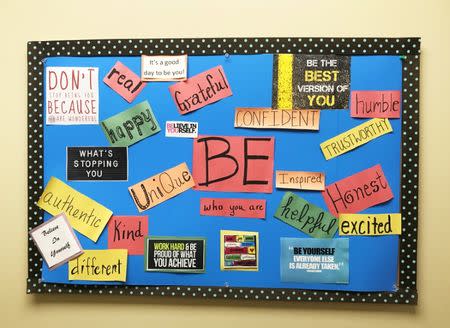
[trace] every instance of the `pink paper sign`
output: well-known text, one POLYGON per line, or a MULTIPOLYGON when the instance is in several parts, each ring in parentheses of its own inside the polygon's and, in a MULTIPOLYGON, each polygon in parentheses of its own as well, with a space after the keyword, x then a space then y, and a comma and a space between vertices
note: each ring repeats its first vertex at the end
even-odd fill
POLYGON ((401 94, 399 90, 395 90, 393 91, 352 91, 351 96, 351 117, 362 118, 400 118, 401 106, 401 94))
POLYGON ((108 223, 108 249, 128 249, 128 255, 144 255, 144 240, 147 235, 148 237, 148 216, 112 216, 108 223))
POLYGON ((266 201, 263 199, 251 199, 229 198, 200 198, 200 214, 206 216, 222 216, 229 217, 252 218, 264 219, 265 215, 266 201))
POLYGON ((219 136, 200 136, 193 140, 193 178, 197 185, 193 188, 197 190, 214 191, 243 192, 251 192, 272 193, 274 158, 274 137, 245 137, 235 136, 231 137, 219 136))
POLYGON ((207 71, 201 73, 190 78, 185 81, 179 82, 170 86, 169 90, 181 115, 183 115, 193 111, 232 95, 230 87, 225 75, 223 68, 220 65, 207 71))
POLYGON ((124 98, 127 102, 131 103, 135 99, 145 86, 146 83, 141 81, 140 77, 133 72, 119 61, 117 61, 108 74, 104 77, 103 82, 106 84, 124 98))
POLYGON ((393 198, 392 192, 380 165, 375 166, 338 181, 326 187, 322 193, 329 210, 334 216, 338 217, 339 213, 356 213, 370 207, 387 201, 393 198))

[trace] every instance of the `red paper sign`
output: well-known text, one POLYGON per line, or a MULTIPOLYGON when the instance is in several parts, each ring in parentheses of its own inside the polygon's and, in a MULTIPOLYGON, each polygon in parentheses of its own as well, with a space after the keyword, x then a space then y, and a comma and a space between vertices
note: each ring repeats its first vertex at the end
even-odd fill
POLYGON ((383 171, 380 165, 376 165, 370 168, 343 179, 327 186, 322 193, 329 210, 337 218, 339 213, 356 213, 370 207, 387 201, 393 198, 393 194, 387 181, 383 171))
POLYGON ((144 240, 148 233, 148 216, 112 216, 108 223, 108 249, 128 249, 128 255, 144 255, 144 240))
POLYGON ((104 77, 103 82, 115 91, 130 103, 135 99, 145 86, 146 83, 141 81, 140 77, 133 72, 119 61, 117 61, 108 74, 104 77))
POLYGON ((200 136, 193 140, 193 178, 197 185, 193 188, 197 190, 214 191, 245 192, 251 192, 272 193, 274 157, 274 137, 247 137, 235 136, 231 137, 219 136, 200 136))
POLYGON ((401 94, 399 90, 395 90, 393 91, 352 91, 351 96, 351 117, 362 118, 400 118, 401 106, 401 94))
POLYGON ((181 115, 194 111, 207 105, 232 95, 232 92, 221 65, 201 73, 190 78, 185 81, 179 82, 170 86, 169 90, 181 115))
POLYGON ((230 217, 253 218, 265 218, 266 201, 262 199, 251 199, 229 198, 200 198, 200 214, 207 216, 223 216, 230 217))

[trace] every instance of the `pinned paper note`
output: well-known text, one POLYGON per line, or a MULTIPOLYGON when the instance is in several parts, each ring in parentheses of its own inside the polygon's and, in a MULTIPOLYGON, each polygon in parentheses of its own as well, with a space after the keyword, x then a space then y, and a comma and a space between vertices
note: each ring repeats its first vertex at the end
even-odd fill
POLYGON ((348 108, 350 92, 350 57, 337 55, 304 55, 280 54, 274 56, 273 101, 273 107, 283 109, 344 109, 348 108))
POLYGON ((198 134, 198 124, 197 122, 175 121, 167 121, 166 124, 165 136, 168 137, 194 138, 197 138, 198 134))
POLYGON ((320 110, 290 110, 266 108, 235 108, 235 119, 234 126, 240 128, 278 129, 314 130, 319 130, 320 110))
POLYGON ((47 264, 50 270, 54 269, 74 258, 82 254, 83 250, 77 238, 64 214, 61 213, 38 226, 30 231, 29 233, 47 264))
POLYGON ((290 171, 276 171, 276 188, 288 189, 307 190, 325 190, 325 177, 323 173, 319 172, 290 171))
POLYGON ((349 284, 349 238, 327 239, 293 238, 281 238, 281 271, 281 281, 286 282, 309 283, 324 283, 349 284))
POLYGON ((206 216, 221 216, 230 217, 253 218, 258 218, 262 219, 265 218, 266 201, 263 199, 252 199, 230 198, 200 198, 200 214, 206 216))
POLYGON ((321 208, 290 192, 286 192, 281 201, 274 217, 309 235, 314 238, 332 238, 335 234, 338 228, 338 219, 326 211, 321 208))
POLYGON ((360 214, 339 214, 339 234, 342 235, 375 236, 386 235, 401 235, 401 213, 379 214, 360 214))
POLYGON ((258 255, 259 249, 259 242, 258 238, 259 236, 258 232, 240 231, 236 231, 220 230, 221 257, 220 260, 221 270, 233 270, 254 271, 258 271, 259 261, 258 255))
POLYGON ((388 133, 392 132, 392 127, 388 119, 380 119, 376 118, 368 121, 334 137, 320 144, 320 146, 324 155, 327 160, 331 159, 347 152, 367 143, 372 140, 388 133))
POLYGON ((200 136, 193 141, 193 177, 197 184, 194 189, 208 191, 251 192, 272 193, 274 157, 274 138, 270 137, 208 136, 200 136))
POLYGON ((72 181, 70 180, 111 181, 126 181, 128 178, 128 147, 67 147, 67 180, 72 181))
POLYGON ((204 238, 192 237, 147 237, 145 240, 145 271, 166 272, 191 273, 200 273, 205 271, 205 257, 206 241, 204 238))
POLYGON ((108 249, 127 249, 129 255, 144 255, 144 239, 148 234, 148 216, 119 216, 113 215, 108 224, 108 249))
POLYGON ((46 125, 77 125, 98 124, 99 102, 98 75, 98 67, 46 67, 45 92, 46 125))
POLYGON ((110 210, 88 197, 79 192, 55 177, 51 177, 38 201, 37 205, 41 208, 53 215, 57 215, 64 212, 73 228, 90 239, 96 242, 110 218, 112 214, 110 210))
POLYGON ((231 89, 227 80, 222 66, 218 66, 189 78, 185 81, 174 84, 169 87, 170 92, 180 113, 182 115, 199 109, 207 105, 215 102, 232 95, 231 89))
POLYGON ((138 183, 128 188, 131 195, 139 212, 144 211, 157 205, 191 188, 195 185, 194 179, 191 175, 186 163, 183 163, 178 165, 138 183))
POLYGON ((351 117, 362 118, 400 118, 401 108, 401 94, 400 90, 386 91, 382 90, 378 91, 360 91, 356 90, 351 92, 351 117))
POLYGON ((187 67, 188 59, 187 55, 154 56, 141 55, 141 79, 144 81, 181 81, 186 80, 187 76, 187 67))
POLYGON ((129 146, 157 133, 161 130, 148 102, 144 101, 128 109, 101 122, 103 130, 111 146, 129 146))
POLYGON ((372 167, 326 186, 325 190, 322 194, 330 212, 336 216, 341 213, 356 213, 375 205, 385 202, 393 198, 393 194, 382 169, 380 165, 376 165, 372 167))
POLYGON ((84 254, 69 262, 68 269, 68 280, 106 281, 118 281, 125 282, 127 274, 127 263, 128 255, 126 249, 112 249, 110 250, 85 250, 84 254))
POLYGON ((115 64, 104 78, 102 81, 124 98, 127 102, 131 103, 135 99, 145 86, 146 83, 141 81, 140 77, 133 72, 119 61, 118 60, 115 64))

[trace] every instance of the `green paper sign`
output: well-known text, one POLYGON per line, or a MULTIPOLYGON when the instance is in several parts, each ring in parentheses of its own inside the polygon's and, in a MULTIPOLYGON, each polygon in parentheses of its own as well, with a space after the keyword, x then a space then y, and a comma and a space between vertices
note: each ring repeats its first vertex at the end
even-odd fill
POLYGON ((315 238, 332 238, 335 234, 338 228, 338 220, 328 212, 317 206, 308 202, 307 201, 291 192, 286 192, 274 216, 278 219, 315 238))
POLYGON ((144 101, 131 108, 128 109, 101 122, 102 128, 111 146, 129 146, 139 141, 157 133, 161 130, 159 125, 153 113, 150 105, 148 101, 144 101))

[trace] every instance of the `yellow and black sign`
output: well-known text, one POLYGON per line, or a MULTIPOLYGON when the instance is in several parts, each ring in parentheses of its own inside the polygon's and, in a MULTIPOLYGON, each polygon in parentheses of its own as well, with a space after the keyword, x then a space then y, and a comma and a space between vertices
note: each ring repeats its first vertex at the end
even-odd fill
POLYGON ((344 109, 349 108, 350 84, 350 58, 347 56, 325 55, 304 55, 280 54, 275 56, 273 76, 273 92, 272 107, 279 109, 344 109))

